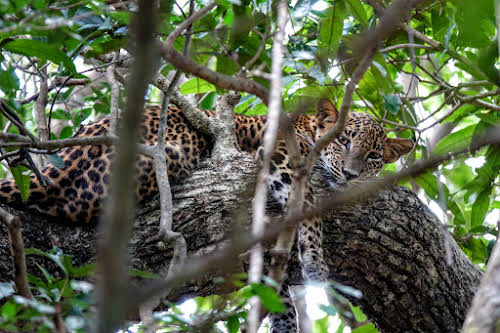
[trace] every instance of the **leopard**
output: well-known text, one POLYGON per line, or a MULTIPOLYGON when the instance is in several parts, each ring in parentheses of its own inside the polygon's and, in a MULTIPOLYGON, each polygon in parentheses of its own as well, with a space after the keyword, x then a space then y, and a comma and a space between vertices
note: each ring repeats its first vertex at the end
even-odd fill
MULTIPOLYGON (((110 191, 110 176, 113 159, 116 153, 114 146, 102 144, 71 146, 60 149, 56 154, 63 164, 58 166, 48 163, 40 172, 46 181, 43 187, 37 175, 30 175, 29 196, 24 201, 14 179, 0 179, 0 202, 15 207, 26 208, 67 223, 91 223, 98 220, 110 191)), ((313 170, 327 188, 334 190, 376 176, 385 164, 394 162, 413 149, 413 140, 402 138, 389 138, 381 125, 366 113, 350 111, 347 117, 344 131, 323 150, 313 170)), ((174 181, 187 177, 204 159, 210 156, 213 140, 192 125, 178 106, 169 105, 165 135, 168 179, 174 181)), ((321 219, 316 217, 299 224, 297 232, 297 245, 304 281, 324 281, 328 280, 328 269, 323 259, 321 219)), ((325 97, 317 100, 315 113, 302 113, 292 120, 302 156, 307 155, 316 141, 327 133, 338 121, 339 113, 334 103, 325 97)), ((293 182, 293 171, 286 144, 279 140, 271 159, 270 170, 267 180, 268 192, 268 209, 284 213, 293 182)), ((234 119, 236 138, 239 149, 252 155, 257 159, 261 158, 263 140, 267 117, 235 114, 234 119)), ((136 176, 135 196, 138 202, 144 202, 158 192, 153 159, 140 154, 135 162, 136 176)), ((269 318, 272 333, 298 332, 297 317, 285 283, 280 292, 285 308, 284 313, 270 313, 269 318)), ((158 139, 161 107, 149 106, 144 109, 140 126, 140 143, 150 146, 155 145, 158 139)), ((73 137, 84 137, 104 135, 109 131, 111 119, 107 117, 79 128, 73 137)), ((307 196, 307 207, 314 205, 314 201, 307 196)), ((203 111, 209 118, 214 116, 213 111, 203 111)))

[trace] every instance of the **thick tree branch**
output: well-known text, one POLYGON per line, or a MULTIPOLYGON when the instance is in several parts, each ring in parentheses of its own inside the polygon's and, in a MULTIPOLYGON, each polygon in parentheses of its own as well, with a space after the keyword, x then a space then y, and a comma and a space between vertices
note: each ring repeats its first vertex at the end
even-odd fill
MULTIPOLYGON (((479 283, 481 272, 471 264, 452 239, 453 265, 447 265, 442 250, 446 237, 439 221, 413 193, 403 188, 380 191, 369 201, 334 209, 325 218, 324 240, 325 256, 332 279, 360 290, 364 297, 357 301, 382 333, 417 332, 457 332, 462 324, 468 306, 479 283)), ((220 247, 233 237, 235 210, 249 209, 249 201, 243 197, 237 184, 243 185, 255 176, 255 167, 250 159, 238 159, 218 169, 199 169, 190 177, 173 187, 175 228, 186 237, 190 256, 216 255, 220 247)), ((73 257, 73 265, 77 266, 95 259, 95 226, 42 222, 35 216, 23 227, 26 246, 49 251, 54 244, 73 257)), ((173 248, 159 248, 154 238, 158 231, 159 202, 155 199, 138 211, 131 236, 129 251, 133 268, 154 272, 172 258, 173 248)), ((192 280, 186 280, 170 294, 169 301, 176 301, 197 295, 203 296, 235 290, 231 283, 214 283, 216 276, 228 276, 222 272, 228 268, 232 272, 244 271, 247 261, 233 253, 231 260, 227 259, 214 269, 192 280)), ((49 260, 28 256, 29 272, 37 272, 36 262, 56 274, 58 268, 49 260)), ((286 283, 295 284, 301 282, 300 267, 293 252, 288 274, 290 278, 286 283)), ((10 258, 6 231, 0 227, 0 255, 10 258)), ((13 277, 10 259, 0 263, 0 278, 13 277)))

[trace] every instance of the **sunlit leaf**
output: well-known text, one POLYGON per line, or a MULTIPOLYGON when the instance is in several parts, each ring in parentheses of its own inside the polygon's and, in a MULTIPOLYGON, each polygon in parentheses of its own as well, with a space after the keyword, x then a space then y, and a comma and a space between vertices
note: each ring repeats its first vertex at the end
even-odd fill
POLYGON ((72 73, 77 73, 74 65, 70 58, 63 52, 60 49, 58 45, 54 45, 42 42, 43 41, 28 39, 16 39, 14 40, 3 44, 2 48, 8 51, 15 53, 38 58, 41 59, 49 60, 59 65, 64 65, 65 68, 72 73))
POLYGON ((346 5, 349 11, 364 27, 368 27, 368 18, 365 10, 360 0, 348 0, 347 2, 346 0, 346 5))
POLYGON ((194 78, 194 79, 189 80, 184 83, 179 87, 179 91, 183 94, 185 95, 192 94, 197 94, 201 93, 212 92, 216 90, 215 86, 212 84, 204 80, 198 78, 194 78))
POLYGON ((470 144, 475 130, 477 125, 472 125, 453 133, 443 138, 435 147, 433 151, 434 155, 439 155, 456 150, 468 147, 470 144))
POLYGON ((319 52, 319 56, 324 58, 333 59, 337 52, 343 32, 343 24, 346 13, 345 0, 334 1, 334 5, 324 12, 324 16, 320 23, 320 31, 318 40, 319 52))
POLYGON ((253 283, 250 285, 252 291, 258 296, 265 308, 272 312, 276 312, 280 313, 285 311, 285 307, 280 298, 278 294, 270 287, 261 284, 253 283))
POLYGON ((16 166, 18 167, 14 167, 10 168, 18 189, 19 189, 21 196, 22 200, 25 201, 28 199, 29 195, 30 180, 30 176, 25 174, 27 170, 27 168, 23 166, 16 166))

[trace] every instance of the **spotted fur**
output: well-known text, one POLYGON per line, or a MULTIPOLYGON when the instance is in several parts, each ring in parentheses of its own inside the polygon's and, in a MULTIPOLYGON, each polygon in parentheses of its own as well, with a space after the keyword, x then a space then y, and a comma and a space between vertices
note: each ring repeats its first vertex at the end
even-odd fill
MULTIPOLYGON (((28 201, 24 202, 13 180, 0 180, 0 200, 10 205, 22 205, 61 219, 77 222, 89 222, 99 217, 105 197, 109 194, 110 169, 115 149, 105 145, 93 145, 62 148, 58 153, 66 166, 60 169, 50 164, 41 171, 42 175, 49 179, 47 188, 43 188, 35 176, 31 176, 28 201)), ((314 173, 322 184, 329 188, 336 188, 374 176, 379 172, 385 163, 393 162, 413 148, 411 140, 387 138, 381 126, 366 114, 351 112, 348 116, 344 132, 326 148, 316 165, 314 173)), ((178 107, 170 106, 165 138, 169 178, 174 181, 188 175, 204 157, 209 154, 212 143, 208 137, 194 129, 178 107)), ((298 229, 299 254, 304 280, 326 281, 329 274, 323 259, 321 221, 317 218, 302 222, 298 229)), ((317 104, 317 113, 313 115, 302 114, 293 122, 303 156, 307 154, 311 146, 337 122, 338 113, 334 105, 326 99, 320 99, 317 104)), ((269 213, 280 214, 285 210, 292 182, 292 171, 285 145, 281 141, 274 152, 268 179, 269 197, 269 213)), ((257 155, 262 143, 266 117, 247 117, 235 114, 235 125, 238 143, 241 150, 257 155)), ((135 193, 140 202, 157 192, 153 161, 141 154, 136 163, 137 186, 135 193)), ((294 312, 286 287, 281 293, 288 306, 285 314, 271 314, 272 332, 293 332, 297 331, 294 312)), ((159 107, 148 107, 144 113, 141 129, 141 142, 147 145, 156 144, 159 121, 159 107)), ((81 127, 74 136, 79 137, 101 135, 109 130, 109 118, 81 127)), ((310 207, 315 203, 309 192, 305 206, 310 207)), ((208 110, 206 115, 213 116, 208 110)))

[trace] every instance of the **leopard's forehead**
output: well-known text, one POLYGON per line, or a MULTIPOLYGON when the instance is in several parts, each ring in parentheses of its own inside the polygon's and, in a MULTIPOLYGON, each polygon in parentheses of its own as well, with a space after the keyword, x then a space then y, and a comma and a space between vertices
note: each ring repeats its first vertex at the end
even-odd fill
POLYGON ((370 115, 357 112, 350 112, 346 121, 344 133, 351 138, 357 143, 367 148, 368 149, 379 150, 383 149, 383 144, 385 137, 385 133, 383 129, 370 115))

